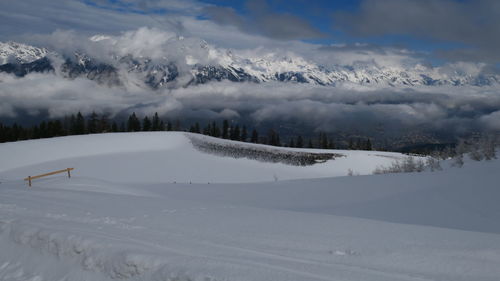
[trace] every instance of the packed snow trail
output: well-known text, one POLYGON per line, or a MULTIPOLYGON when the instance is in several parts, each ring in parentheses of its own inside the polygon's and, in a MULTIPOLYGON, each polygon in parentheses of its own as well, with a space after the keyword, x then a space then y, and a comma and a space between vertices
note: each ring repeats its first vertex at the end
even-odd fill
MULTIPOLYGON (((12 168, 2 160, 0 178, 9 179, 0 185, 0 280, 10 281, 97 280, 363 280, 411 280, 496 281, 500 275, 500 208, 497 203, 500 193, 498 188, 500 161, 466 163, 463 169, 447 169, 443 172, 429 173, 306 179, 265 182, 228 183, 177 183, 148 180, 140 183, 146 165, 127 170, 139 178, 129 183, 109 180, 102 171, 93 178, 88 169, 80 174, 77 166, 71 180, 63 175, 39 179, 30 190, 17 175, 46 165, 34 158, 30 164, 27 151, 19 155, 17 166, 12 168), (26 163, 19 165, 24 156, 26 163)), ((96 155, 83 158, 75 152, 68 151, 59 159, 51 159, 51 164, 87 161, 86 165, 109 170, 109 164, 96 155)), ((189 143, 179 134, 150 134, 164 140, 180 138, 177 148, 189 153, 189 143)), ((225 158, 209 155, 215 163, 245 166, 249 160, 225 158)), ((91 138, 83 137, 61 138, 70 149, 91 138)), ((173 150, 178 165, 189 167, 184 161, 193 161, 203 153, 188 160, 173 150)), ((130 152, 118 142, 115 149, 116 156, 130 152)), ((0 145, 0 152, 15 151, 13 144, 6 150, 0 145)), ((136 138, 136 134, 122 134, 120 138, 136 138)), ((143 157, 147 158, 154 154, 144 153, 143 157)), ((238 179, 233 175, 226 175, 233 180, 238 179)), ((223 182, 225 174, 218 174, 223 182)))

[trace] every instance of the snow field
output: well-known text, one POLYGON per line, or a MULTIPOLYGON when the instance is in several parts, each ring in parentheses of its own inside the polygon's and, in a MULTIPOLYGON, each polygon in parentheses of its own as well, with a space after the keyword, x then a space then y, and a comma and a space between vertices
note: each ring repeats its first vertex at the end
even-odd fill
POLYGON ((497 280, 500 275, 500 190, 498 186, 500 161, 467 162, 462 169, 450 168, 433 173, 346 176, 346 167, 370 173, 370 168, 403 156, 394 153, 334 151, 348 156, 311 166, 299 167, 243 159, 225 158, 196 151, 182 133, 136 133, 69 137, 0 145, 0 168, 0 280, 12 281, 97 280, 278 280, 464 280, 497 280), (75 165, 74 177, 54 176, 36 181, 30 190, 22 180, 26 173, 75 165), (275 183, 270 173, 277 173, 279 178, 275 183), (162 167, 149 173, 150 166, 162 167), (184 183, 177 179, 193 180, 184 183))

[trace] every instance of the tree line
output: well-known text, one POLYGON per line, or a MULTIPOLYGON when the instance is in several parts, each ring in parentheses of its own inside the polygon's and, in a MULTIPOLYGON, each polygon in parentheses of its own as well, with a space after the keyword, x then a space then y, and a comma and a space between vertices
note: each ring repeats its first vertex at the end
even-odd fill
POLYGON ((117 120, 110 120, 106 114, 100 115, 94 112, 85 117, 82 113, 78 113, 59 119, 44 121, 32 126, 22 126, 15 123, 10 126, 0 123, 0 142, 8 142, 24 140, 57 137, 62 136, 119 132, 162 131, 185 131, 226 139, 238 141, 298 148, 309 148, 332 149, 341 148, 357 150, 372 150, 372 145, 370 139, 355 138, 349 140, 347 147, 338 146, 335 141, 324 132, 320 132, 318 138, 305 138, 300 135, 287 137, 287 141, 283 142, 278 131, 270 129, 264 134, 260 134, 256 127, 250 130, 246 125, 234 124, 227 119, 219 123, 215 121, 207 122, 203 127, 198 121, 185 128, 179 119, 164 121, 156 112, 151 116, 147 115, 141 118, 134 112, 121 122, 117 120))

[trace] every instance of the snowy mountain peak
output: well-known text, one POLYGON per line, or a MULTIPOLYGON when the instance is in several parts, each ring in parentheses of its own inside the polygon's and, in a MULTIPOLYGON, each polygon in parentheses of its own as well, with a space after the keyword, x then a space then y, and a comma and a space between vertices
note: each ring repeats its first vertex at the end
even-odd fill
POLYGON ((0 64, 13 63, 29 63, 44 57, 48 54, 48 50, 44 48, 40 48, 10 41, 5 43, 0 42, 0 64))

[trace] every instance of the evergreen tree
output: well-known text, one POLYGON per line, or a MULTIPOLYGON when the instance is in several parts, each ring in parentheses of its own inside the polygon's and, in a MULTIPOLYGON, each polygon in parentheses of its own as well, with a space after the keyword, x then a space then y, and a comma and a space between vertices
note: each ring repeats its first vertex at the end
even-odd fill
POLYGON ((6 133, 4 125, 0 122, 0 143, 5 142, 5 135, 6 133))
POLYGON ((54 124, 52 120, 51 120, 47 122, 47 130, 46 137, 48 138, 53 137, 57 134, 56 133, 54 130, 54 124))
POLYGON ((212 132, 211 127, 211 123, 209 122, 205 128, 203 129, 203 133, 204 135, 208 135, 210 136, 211 134, 211 130, 212 132))
POLYGON ((152 125, 151 130, 154 131, 160 131, 160 120, 159 116, 157 112, 156 111, 152 119, 152 125))
POLYGON ((229 135, 228 134, 229 128, 229 124, 228 120, 223 120, 223 121, 222 138, 227 139, 228 139, 229 135))
POLYGON ((258 133, 256 129, 254 129, 252 130, 251 141, 253 143, 257 143, 259 142, 259 138, 258 133))
POLYGON ((295 143, 293 138, 294 137, 290 138, 289 147, 294 148, 295 147, 295 143))
POLYGON ((69 133, 71 135, 76 135, 76 117, 73 113, 68 119, 69 133))
POLYGON ((248 135, 246 126, 245 125, 242 127, 241 140, 241 141, 246 142, 248 138, 248 135))
POLYGON ((211 136, 219 138, 221 135, 221 133, 219 127, 218 127, 216 122, 214 121, 212 124, 212 128, 211 126, 212 131, 211 136))
POLYGON ((85 124, 85 120, 81 112, 78 112, 75 119, 74 125, 74 129, 75 135, 80 135, 85 134, 86 130, 85 124))
POLYGON ((67 134, 64 129, 63 124, 60 120, 55 120, 53 123, 53 136, 63 136, 67 134))
POLYGON ((355 149, 360 150, 358 149, 363 149, 364 147, 362 144, 362 140, 358 138, 356 142, 356 144, 355 149))
POLYGON ((297 138, 296 145, 297 148, 303 148, 304 144, 302 136, 299 135, 297 138))
POLYGON ((372 145, 370 140, 369 137, 366 141, 364 150, 365 149, 366 150, 372 150, 372 145))
POLYGON ((231 140, 234 140, 239 141, 241 139, 241 135, 239 126, 237 124, 233 129, 232 127, 231 134, 231 140))
POLYGON ((143 127, 143 131, 150 131, 152 127, 152 124, 149 118, 147 117, 149 116, 145 116, 143 120, 143 124, 142 129, 143 127))
POLYGON ((39 125, 40 134, 40 138, 47 138, 49 137, 47 125, 45 121, 42 121, 39 125))
POLYGON ((46 137, 53 137, 60 136, 64 135, 63 127, 62 126, 62 122, 59 120, 52 120, 54 121, 49 121, 47 124, 47 132, 45 136, 46 137))
POLYGON ((314 148, 313 144, 311 139, 309 139, 308 144, 308 148, 314 148))
POLYGON ((350 138, 348 144, 348 149, 350 150, 354 150, 355 148, 355 146, 352 138, 350 138))
POLYGON ((134 111, 129 117, 128 119, 127 126, 127 131, 132 132, 136 132, 141 130, 141 126, 140 122, 135 113, 134 111))
POLYGON ((91 114, 87 123, 87 127, 88 133, 93 134, 98 133, 98 115, 93 111, 91 114))
POLYGON ((179 119, 176 119, 174 126, 174 131, 180 131, 182 130, 181 123, 179 119))
POLYGON ((111 126, 111 131, 114 132, 118 132, 118 126, 116 122, 114 120, 111 126))
POLYGON ((16 124, 18 123, 14 123, 12 126, 11 133, 11 140, 16 141, 20 140, 20 127, 16 124))
POLYGON ((100 121, 99 119, 98 131, 101 133, 105 132, 109 132, 111 129, 109 123, 108 117, 104 114, 101 117, 100 121))
POLYGON ((121 132, 125 132, 126 130, 125 122, 121 122, 120 124, 119 131, 121 132))
POLYGON ((72 129, 71 125, 70 116, 65 115, 62 122, 63 132, 64 130, 64 135, 67 135, 72 134, 71 129, 72 129))
POLYGON ((10 129, 8 125, 4 125, 0 123, 0 142, 6 142, 10 141, 9 134, 10 136, 10 129))
MULTIPOLYGON (((32 130, 32 138, 35 139, 39 139, 41 137, 38 125, 35 125, 32 130)), ((2 142, 2 133, 0 128, 0 142, 2 142)))
POLYGON ((330 138, 328 145, 328 148, 331 149, 335 149, 336 147, 335 143, 333 139, 334 138, 330 138))
POLYGON ((268 144, 270 145, 277 146, 281 146, 279 134, 274 130, 272 129, 270 129, 268 133, 268 144))
POLYGON ((172 131, 173 129, 172 123, 169 121, 167 121, 167 129, 166 127, 167 131, 172 131))

